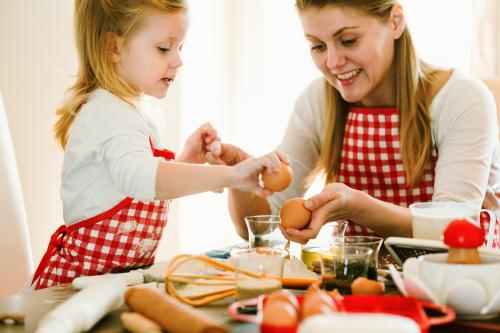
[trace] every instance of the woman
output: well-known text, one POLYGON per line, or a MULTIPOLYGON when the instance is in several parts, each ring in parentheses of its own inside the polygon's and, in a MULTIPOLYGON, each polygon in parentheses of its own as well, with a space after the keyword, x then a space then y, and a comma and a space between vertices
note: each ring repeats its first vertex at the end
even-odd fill
MULTIPOLYGON (((350 221, 348 234, 371 234, 412 237, 411 216, 408 206, 414 202, 437 201, 460 201, 481 204, 488 184, 498 181, 496 162, 498 151, 498 132, 494 100, 490 92, 480 81, 463 75, 456 70, 437 68, 417 59, 410 34, 406 25, 402 6, 394 0, 295 0, 306 38, 309 42, 313 61, 324 77, 309 84, 297 101, 282 142, 276 150, 287 155, 294 173, 294 180, 289 188, 265 200, 236 190, 230 190, 229 208, 238 233, 244 238, 247 234, 243 220, 244 216, 277 212, 283 203, 290 198, 303 196, 317 171, 323 171, 326 176, 326 184, 321 193, 306 200, 306 207, 314 211, 310 223, 304 230, 282 229, 283 234, 290 240, 303 243, 316 236, 321 226, 328 220, 345 219, 350 221)), ((248 156, 236 147, 224 145, 212 153, 231 165, 248 156)))

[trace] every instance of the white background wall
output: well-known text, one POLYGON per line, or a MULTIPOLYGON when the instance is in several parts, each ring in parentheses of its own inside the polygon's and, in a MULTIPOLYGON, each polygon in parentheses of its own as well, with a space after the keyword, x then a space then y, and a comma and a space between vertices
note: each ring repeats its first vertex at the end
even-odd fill
MULTIPOLYGON (((222 139, 239 145, 253 154, 260 154, 273 149, 279 142, 295 99, 310 80, 318 75, 312 65, 308 55, 307 43, 303 40, 301 28, 291 0, 191 0, 192 23, 184 54, 184 66, 179 82, 163 104, 167 127, 163 134, 169 147, 178 151, 180 143, 202 122, 209 120, 219 129, 222 139)), ((53 138, 52 127, 55 121, 54 111, 61 102, 65 89, 69 86, 76 71, 76 60, 73 46, 72 0, 0 0, 0 90, 3 94, 16 155, 26 207, 35 266, 40 259, 47 245, 50 234, 62 222, 62 209, 59 193, 62 153, 53 138)), ((411 28, 421 55, 432 63, 457 67, 467 72, 470 68, 472 38, 469 33, 473 29, 469 13, 471 0, 404 0, 411 28)), ((194 252, 224 245, 238 240, 229 222, 225 195, 209 193, 178 200, 170 217, 166 235, 160 249, 159 258, 164 259, 179 251, 194 252)), ((492 67, 485 69, 482 75, 494 72, 492 67)), ((2 226, 7 224, 0 217, 2 226)))

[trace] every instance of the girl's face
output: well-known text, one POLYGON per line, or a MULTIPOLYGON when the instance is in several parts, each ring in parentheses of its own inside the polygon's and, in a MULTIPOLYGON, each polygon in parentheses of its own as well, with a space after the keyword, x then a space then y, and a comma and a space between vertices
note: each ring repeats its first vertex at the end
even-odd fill
POLYGON ((165 97, 169 87, 173 82, 177 72, 182 63, 180 54, 187 29, 187 18, 185 13, 168 14, 154 12, 147 14, 143 27, 127 40, 125 44, 119 53, 119 58, 117 65, 119 73, 122 78, 142 93, 159 98, 165 97))
POLYGON ((310 8, 299 13, 306 37, 310 43, 312 57, 315 64, 330 84, 338 90, 344 100, 350 103, 359 103, 365 106, 391 106, 395 104, 392 83, 392 65, 394 54, 394 42, 402 33, 401 27, 394 23, 405 24, 402 22, 393 20, 392 15, 388 22, 384 23, 355 9, 327 6, 320 9, 316 8, 310 8))

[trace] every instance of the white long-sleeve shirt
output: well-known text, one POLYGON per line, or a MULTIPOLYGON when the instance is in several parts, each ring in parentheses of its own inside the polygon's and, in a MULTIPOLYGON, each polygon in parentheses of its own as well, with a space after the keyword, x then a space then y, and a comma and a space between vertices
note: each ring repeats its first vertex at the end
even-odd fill
POLYGON ((156 172, 160 158, 153 157, 149 141, 149 136, 158 148, 159 139, 158 130, 150 119, 140 110, 134 108, 116 96, 103 89, 97 89, 79 111, 71 128, 65 153, 62 171, 61 197, 63 202, 64 218, 66 224, 71 225, 99 214, 113 207, 126 197, 130 197, 145 201, 153 200, 155 195, 156 172))
MULTIPOLYGON (((494 99, 490 91, 481 81, 464 75, 454 70, 450 78, 434 98, 430 106, 432 140, 439 156, 435 168, 435 179, 433 201, 452 201, 482 203, 487 186, 500 181, 500 154, 496 108, 494 99)), ((314 179, 312 173, 318 162, 323 141, 324 125, 326 124, 324 82, 322 78, 312 82, 297 100, 283 139, 277 150, 286 154, 290 160, 294 175, 292 183, 285 191, 273 194, 268 200, 273 213, 277 213, 284 202, 290 198, 303 196, 314 179)))

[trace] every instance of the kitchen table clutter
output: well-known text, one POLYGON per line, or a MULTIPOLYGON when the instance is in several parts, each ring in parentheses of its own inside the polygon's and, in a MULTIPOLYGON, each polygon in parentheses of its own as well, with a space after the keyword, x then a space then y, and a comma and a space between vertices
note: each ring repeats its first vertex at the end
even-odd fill
MULTIPOLYGON (((278 332, 305 333, 329 332, 336 327, 352 328, 356 331, 378 332, 373 323, 380 322, 388 332, 410 333, 427 332, 431 326, 453 322, 455 318, 480 320, 492 318, 500 314, 500 254, 494 250, 485 253, 483 231, 472 218, 459 218, 449 222, 443 233, 443 245, 448 247, 448 253, 429 254, 408 259, 402 265, 402 278, 393 266, 391 271, 402 296, 391 286, 389 274, 379 276, 380 269, 378 259, 384 239, 376 236, 345 236, 347 221, 334 221, 327 223, 316 239, 302 246, 299 253, 292 253, 278 228, 280 224, 300 229, 305 227, 311 218, 302 198, 294 198, 284 204, 279 215, 250 216, 245 219, 250 239, 247 244, 206 252, 213 256, 181 254, 166 262, 156 264, 147 269, 125 273, 75 279, 72 286, 84 289, 41 320, 40 333, 57 326, 57 317, 70 326, 67 318, 81 318, 82 312, 75 305, 95 294, 97 287, 118 279, 120 288, 108 288, 107 293, 102 293, 100 311, 93 311, 88 321, 80 321, 73 331, 90 328, 98 319, 125 302, 127 311, 121 315, 122 324, 129 332, 184 332, 205 333, 229 332, 229 328, 197 308, 211 306, 226 307, 232 320, 255 323, 262 333, 278 332), (436 317, 429 317, 422 309, 429 309, 441 314, 436 317), (125 290, 124 285, 135 285, 125 290)), ((265 184, 279 188, 289 186, 292 175, 284 163, 279 174, 269 174, 265 184), (272 177, 284 177, 276 182, 272 177)))

